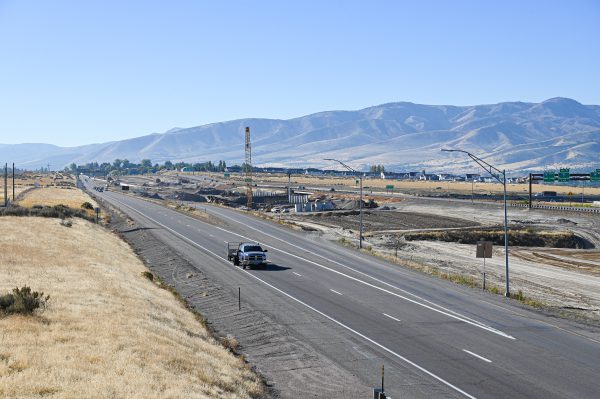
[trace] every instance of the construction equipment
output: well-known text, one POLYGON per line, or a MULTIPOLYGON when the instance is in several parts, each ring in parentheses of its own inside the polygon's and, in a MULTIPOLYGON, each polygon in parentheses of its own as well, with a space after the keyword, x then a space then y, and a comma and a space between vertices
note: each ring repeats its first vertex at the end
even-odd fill
POLYGON ((245 180, 247 187, 247 206, 248 210, 252 210, 252 172, 251 151, 250 128, 246 126, 245 131, 245 180))

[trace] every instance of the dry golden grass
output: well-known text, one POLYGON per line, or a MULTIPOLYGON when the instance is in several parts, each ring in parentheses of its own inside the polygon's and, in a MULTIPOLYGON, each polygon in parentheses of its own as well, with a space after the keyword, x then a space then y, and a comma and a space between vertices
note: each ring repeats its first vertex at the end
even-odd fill
MULTIPOLYGON (((44 173, 24 172, 26 173, 16 175, 14 180, 15 192, 15 197, 27 189, 35 187, 68 186, 75 187, 75 178, 71 175, 58 172, 56 173, 44 173)), ((9 200, 14 201, 13 194, 13 188, 12 171, 9 170, 9 175, 7 187, 7 191, 9 200)), ((0 202, 4 202, 4 182, 3 169, 0 181, 0 202)))
POLYGON ((3 217, 0 221, 0 276, 0 292, 4 293, 17 286, 29 285, 34 290, 46 292, 51 298, 47 310, 39 316, 4 316, 0 322, 0 397, 13 398, 47 397, 52 398, 246 398, 262 395, 264 389, 259 379, 243 362, 217 343, 191 313, 168 292, 140 274, 147 269, 122 240, 98 226, 80 219, 75 219, 71 228, 61 226, 58 219, 3 217))
MULTIPOLYGON (((471 182, 414 181, 372 178, 366 178, 363 182, 364 186, 385 192, 386 185, 394 185, 395 191, 419 190, 437 192, 452 192, 471 193, 472 188, 477 193, 491 193, 498 194, 502 193, 502 185, 491 183, 475 183, 473 188, 471 182)), ((340 177, 323 177, 306 175, 301 176, 296 175, 292 177, 292 185, 318 185, 334 187, 338 185, 349 187, 358 187, 354 178, 340 177)), ((555 191, 562 196, 572 192, 576 198, 582 191, 581 186, 574 187, 540 184, 533 184, 532 189, 533 194, 544 191, 555 191)), ((255 174, 254 181, 261 182, 288 183, 287 175, 255 174)), ((507 184, 507 190, 512 193, 528 194, 528 184, 507 184)), ((592 195, 600 195, 600 187, 588 187, 587 181, 584 193, 592 195)), ((238 183, 243 183, 245 177, 240 174, 232 174, 229 180, 238 183)), ((223 179, 223 174, 209 174, 216 179, 223 179)))
MULTIPOLYGON (((20 185, 15 184, 15 197, 28 188, 28 187, 20 185)), ((12 185, 13 184, 9 183, 7 192, 7 196, 10 201, 13 201, 13 192, 12 185)), ((0 188, 0 203, 4 204, 4 187, 3 182, 0 188)))
POLYGON ((90 202, 95 208, 98 204, 87 194, 79 189, 71 188, 45 187, 43 188, 36 188, 31 190, 25 194, 23 199, 17 202, 19 205, 25 207, 31 207, 35 205, 41 205, 52 206, 60 204, 79 209, 84 202, 90 202))

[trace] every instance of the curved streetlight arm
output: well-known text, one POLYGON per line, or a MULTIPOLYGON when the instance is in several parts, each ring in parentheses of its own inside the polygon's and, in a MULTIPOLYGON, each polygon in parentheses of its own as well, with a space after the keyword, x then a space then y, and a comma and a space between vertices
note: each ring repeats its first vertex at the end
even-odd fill
POLYGON ((506 172, 502 171, 483 160, 477 157, 468 151, 452 149, 442 149, 442 151, 447 152, 459 152, 467 154, 471 159, 475 162, 487 172, 499 182, 499 183, 504 184, 505 182, 499 178, 499 175, 504 175, 506 172), (497 172, 497 174, 493 173, 493 170, 497 172))
POLYGON ((507 194, 506 171, 502 171, 479 158, 467 151, 454 149, 442 149, 442 151, 449 152, 459 152, 467 154, 468 156, 485 170, 501 184, 503 185, 504 213, 504 235, 505 257, 505 271, 506 289, 505 296, 510 298, 509 271, 509 256, 508 233, 507 201, 507 194), (501 173, 504 179, 502 180, 498 177, 501 173), (498 175, 492 173, 492 170, 497 171, 498 175))
POLYGON ((335 159, 328 158, 323 160, 329 161, 333 161, 337 162, 350 171, 355 173, 359 173, 354 169, 344 163, 343 162, 336 159, 335 159))
POLYGON ((358 175, 360 183, 359 211, 360 212, 359 231, 359 248, 363 249, 362 248, 363 234, 363 177, 359 172, 342 162, 336 159, 329 158, 324 160, 337 162, 350 171, 358 175))

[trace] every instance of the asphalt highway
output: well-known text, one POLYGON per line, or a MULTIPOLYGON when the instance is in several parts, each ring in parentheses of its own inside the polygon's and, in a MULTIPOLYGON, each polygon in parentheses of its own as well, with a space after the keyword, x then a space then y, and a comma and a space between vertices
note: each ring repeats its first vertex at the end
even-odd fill
POLYGON ((505 298, 486 294, 412 271, 320 239, 317 235, 294 231, 228 208, 205 206, 206 210, 225 223, 210 224, 149 201, 109 191, 95 194, 126 213, 142 226, 147 227, 166 245, 173 245, 195 260, 195 266, 230 288, 243 287, 244 299, 282 324, 321 353, 375 387, 379 384, 379 365, 386 364, 386 390, 391 397, 430 398, 600 398, 600 342, 577 325, 547 317, 513 304, 505 298), (254 241, 267 248, 270 263, 266 270, 243 270, 227 261, 226 242, 254 241))

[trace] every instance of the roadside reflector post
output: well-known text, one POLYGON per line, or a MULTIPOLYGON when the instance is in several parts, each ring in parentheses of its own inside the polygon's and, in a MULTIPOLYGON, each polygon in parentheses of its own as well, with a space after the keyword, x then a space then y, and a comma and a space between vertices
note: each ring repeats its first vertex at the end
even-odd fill
POLYGON ((382 364, 381 369, 381 390, 383 394, 384 392, 384 364, 382 364))
POLYGON ((387 396, 385 395, 384 386, 384 366, 382 363, 381 370, 381 388, 374 388, 373 391, 373 399, 387 399, 387 396))
POLYGON ((95 207, 96 219, 96 224, 100 223, 99 222, 100 209, 99 207, 95 207))
POLYGON ((238 287, 238 310, 241 311, 241 287, 238 287))
POLYGON ((493 250, 493 245, 491 241, 484 241, 482 240, 476 243, 476 258, 483 258, 483 281, 482 288, 485 292, 486 286, 486 279, 485 258, 491 258, 493 250))

